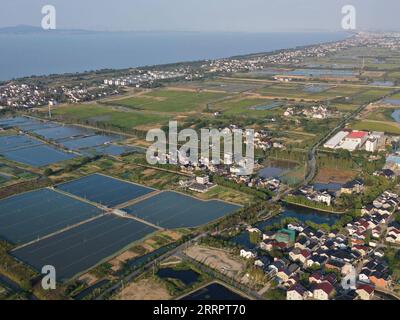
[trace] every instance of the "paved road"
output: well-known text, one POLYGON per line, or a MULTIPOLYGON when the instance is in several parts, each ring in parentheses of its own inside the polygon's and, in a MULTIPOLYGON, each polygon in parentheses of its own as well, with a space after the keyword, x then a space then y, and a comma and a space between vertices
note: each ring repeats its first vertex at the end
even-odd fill
POLYGON ((309 184, 314 178, 317 172, 317 165, 316 154, 319 147, 332 136, 345 127, 347 123, 363 111, 369 104, 366 104, 361 106, 356 110, 349 115, 342 119, 338 125, 328 133, 321 138, 312 148, 309 153, 308 158, 308 172, 304 180, 304 185, 309 184))

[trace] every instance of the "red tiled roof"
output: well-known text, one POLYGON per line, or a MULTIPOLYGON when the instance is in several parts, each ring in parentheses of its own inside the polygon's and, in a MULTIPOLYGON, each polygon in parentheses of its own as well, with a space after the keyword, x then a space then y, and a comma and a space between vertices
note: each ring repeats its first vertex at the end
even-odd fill
POLYGON ((316 289, 318 289, 322 290, 329 295, 331 294, 334 289, 333 285, 329 282, 327 281, 323 281, 325 282, 322 282, 318 284, 317 283, 316 289))
POLYGON ((374 288, 370 285, 364 284, 359 284, 357 287, 358 290, 363 290, 367 292, 368 294, 372 294, 370 293, 374 292, 374 288))
POLYGON ((361 138, 365 137, 368 133, 363 131, 354 131, 350 133, 346 138, 355 139, 361 138))

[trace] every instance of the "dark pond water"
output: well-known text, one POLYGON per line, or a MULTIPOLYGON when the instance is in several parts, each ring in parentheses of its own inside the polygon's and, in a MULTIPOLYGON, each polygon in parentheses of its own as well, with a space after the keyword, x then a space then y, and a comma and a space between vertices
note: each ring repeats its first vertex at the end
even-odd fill
POLYGON ((387 87, 394 86, 394 82, 390 81, 375 81, 371 83, 372 85, 379 86, 387 87))
POLYGON ((250 107, 251 110, 261 111, 270 110, 280 107, 282 104, 279 102, 272 102, 272 103, 264 105, 254 106, 250 107))
POLYGON ((341 189, 342 185, 343 184, 338 183, 334 183, 330 182, 331 183, 316 183, 314 184, 314 188, 319 191, 324 190, 333 191, 335 192, 341 189))
POLYGON ((331 86, 317 85, 310 85, 312 86, 308 86, 302 91, 310 93, 318 93, 323 92, 329 89, 330 87, 331 86))
POLYGON ((160 278, 167 279, 171 278, 173 279, 177 279, 179 280, 187 286, 190 286, 197 282, 200 275, 196 272, 190 269, 184 270, 178 270, 171 268, 163 268, 158 271, 157 274, 160 278))
POLYGON ((391 114, 392 118, 397 122, 400 123, 400 109, 396 109, 398 110, 393 111, 392 116, 391 114))
POLYGON ((400 105, 400 99, 387 98, 383 100, 385 103, 395 105, 400 105))
MULTIPOLYGON (((319 212, 315 210, 291 206, 287 206, 283 212, 279 215, 271 219, 259 223, 254 226, 262 231, 267 227, 280 222, 286 218, 296 218, 300 221, 304 222, 309 221, 320 224, 325 224, 332 225, 336 223, 340 218, 340 216, 328 213, 319 212)), ((246 248, 250 249, 254 249, 257 245, 250 241, 250 234, 248 231, 244 231, 230 240, 246 248)))
POLYGON ((75 296, 74 295, 74 299, 79 300, 81 300, 92 293, 97 289, 102 287, 108 284, 110 281, 106 279, 104 279, 89 287, 85 289, 75 296))
POLYGON ((224 286, 217 283, 213 283, 198 290, 180 299, 183 300, 249 300, 244 297, 236 293, 229 289, 224 286))
POLYGON ((284 173, 285 171, 284 169, 276 167, 265 167, 259 171, 259 176, 266 179, 267 178, 269 178, 274 177, 274 178, 278 177, 284 173))

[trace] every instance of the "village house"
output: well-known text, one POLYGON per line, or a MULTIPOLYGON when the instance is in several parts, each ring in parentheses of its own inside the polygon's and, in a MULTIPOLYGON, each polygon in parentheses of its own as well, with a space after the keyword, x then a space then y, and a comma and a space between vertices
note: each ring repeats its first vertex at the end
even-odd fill
POLYGON ((373 286, 365 284, 358 284, 357 287, 356 293, 357 293, 359 298, 362 300, 372 300, 372 299, 374 295, 374 290, 373 286))
POLYGON ((323 281, 325 282, 318 283, 313 291, 313 295, 314 299, 319 300, 328 300, 334 296, 335 290, 332 284, 327 281, 323 281))

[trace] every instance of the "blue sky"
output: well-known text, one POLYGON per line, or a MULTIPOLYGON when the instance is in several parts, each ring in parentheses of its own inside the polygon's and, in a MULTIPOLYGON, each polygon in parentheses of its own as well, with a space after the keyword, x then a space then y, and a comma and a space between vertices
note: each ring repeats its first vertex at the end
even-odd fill
POLYGON ((285 31, 335 31, 340 29, 341 17, 341 6, 351 4, 357 8, 357 28, 363 30, 400 30, 400 0, 111 0, 1 0, 0 9, 0 27, 24 24, 40 26, 41 16, 41 6, 51 4, 57 8, 57 28, 102 30, 192 31, 262 32, 285 31))

